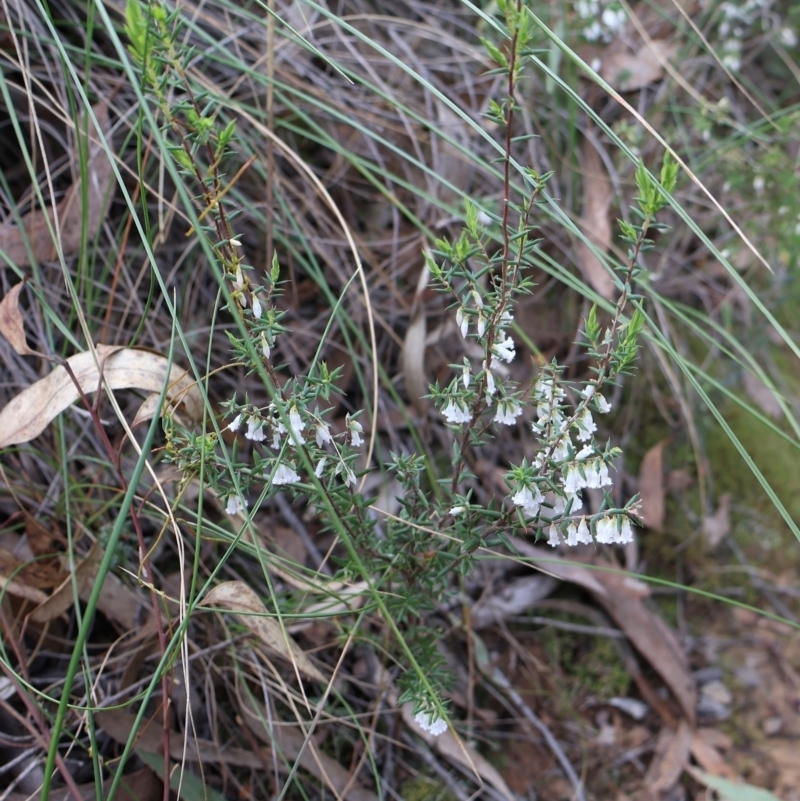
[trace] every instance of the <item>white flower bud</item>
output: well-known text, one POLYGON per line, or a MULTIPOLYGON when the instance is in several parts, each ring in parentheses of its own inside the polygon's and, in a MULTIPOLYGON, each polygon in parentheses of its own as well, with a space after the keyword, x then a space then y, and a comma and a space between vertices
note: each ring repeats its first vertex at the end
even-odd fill
POLYGON ((237 495, 230 495, 227 500, 227 503, 225 509, 225 513, 229 515, 234 515, 243 512, 247 504, 242 498, 237 495))
POLYGON ((467 423, 472 420, 472 415, 468 408, 460 401, 450 399, 447 406, 441 411, 448 423, 457 424, 467 423))
POLYGON ((317 446, 321 448, 327 443, 332 442, 332 438, 328 425, 322 421, 318 421, 315 426, 315 435, 317 446))
POLYGON ((425 731, 436 737, 444 733, 447 729, 447 724, 445 721, 434 714, 422 711, 415 715, 415 722, 425 731))
POLYGON ((291 465, 279 463, 272 478, 272 485, 275 486, 300 482, 300 477, 291 465))

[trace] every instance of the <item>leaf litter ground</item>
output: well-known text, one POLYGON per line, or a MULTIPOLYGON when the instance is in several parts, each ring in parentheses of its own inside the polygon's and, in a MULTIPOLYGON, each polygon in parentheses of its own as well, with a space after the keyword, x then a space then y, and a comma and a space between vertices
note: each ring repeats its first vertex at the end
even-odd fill
MULTIPOLYGON (((322 786, 343 798, 468 796, 481 782, 491 797, 702 798, 705 775, 750 782, 790 801, 800 783, 793 754, 799 736, 800 655, 794 630, 778 622, 631 577, 625 570, 673 579, 795 618, 791 575, 767 554, 736 546, 751 507, 738 496, 731 512, 721 497, 702 519, 692 519, 694 468, 687 437, 661 428, 638 473, 621 466, 631 486, 643 490, 650 533, 611 561, 590 551, 568 561, 524 542, 518 548, 542 570, 534 575, 510 558, 486 565, 468 589, 475 604, 472 629, 453 617, 442 645, 458 677, 451 699, 460 737, 426 738, 371 651, 354 648, 341 663, 341 632, 313 611, 359 612, 364 588, 334 585, 319 567, 334 540, 286 496, 258 516, 259 543, 244 536, 207 604, 218 609, 193 619, 170 685, 170 715, 162 721, 157 694, 139 725, 126 780, 130 797, 162 798, 164 754, 223 797, 268 797, 294 769, 311 796, 322 786), (302 619, 253 618, 269 595, 265 573, 253 566, 265 558, 268 580, 313 598, 302 619), (310 704, 303 679, 338 690, 325 709, 310 704)), ((203 412, 197 388, 185 374, 185 354, 166 362, 172 322, 162 297, 149 304, 146 271, 105 155, 95 141, 89 146, 87 212, 81 227, 79 176, 60 184, 63 196, 5 211, 0 246, 18 270, 4 274, 2 321, 7 378, 0 438, 13 448, 4 456, 0 569, 4 589, 3 638, 17 673, 2 680, 0 785, 11 799, 27 797, 40 783, 48 724, 36 707, 52 708, 19 681, 57 696, 75 630, 74 593, 86 600, 120 486, 79 399, 94 399, 101 374, 119 402, 98 407, 112 443, 122 443, 124 423, 147 420, 169 369, 175 396, 191 419, 203 412), (79 322, 64 287, 64 267, 77 286, 98 351, 64 348, 62 363, 35 354, 53 353, 50 309, 75 336, 79 322), (62 225, 58 248, 51 239, 54 206, 62 225), (65 473, 71 488, 69 511, 59 487, 65 473)), ((360 86, 353 91, 286 39, 276 72, 296 92, 315 122, 299 132, 288 119, 285 138, 321 176, 359 240, 387 372, 377 426, 393 448, 403 447, 416 431, 431 455, 448 444, 446 432, 413 390, 436 378, 457 358, 457 329, 419 281, 422 238, 413 218, 438 231, 457 230, 457 187, 491 198, 498 184, 462 154, 483 147, 472 129, 389 60, 379 62, 355 37, 294 4, 278 3, 280 13, 346 67, 378 69, 381 84, 418 114, 417 118, 360 86), (357 160, 366 160, 393 188, 380 194, 357 160), (429 170, 397 154, 420 151, 429 170), (321 98, 336 100, 320 113, 321 98)), ((99 712, 94 719, 107 774, 134 729, 134 717, 114 704, 127 702, 146 686, 159 658, 158 626, 131 530, 102 589, 98 620, 85 650, 99 712)), ((287 160, 276 158, 274 179, 298 229, 286 241, 301 247, 290 261, 287 300, 293 334, 282 346, 287 378, 310 362, 330 313, 330 300, 349 280, 347 248, 335 219, 287 160)), ((156 462, 141 492, 140 517, 164 620, 179 622, 195 555, 205 576, 233 534, 218 502, 156 462), (204 529, 196 555, 191 508, 202 508, 204 529), (181 520, 165 511, 182 492, 181 520)), ((493 85, 454 4, 433 4, 422 13, 376 3, 369 13, 354 1, 348 20, 414 65, 476 115, 493 85)), ((179 320, 199 354, 207 348, 212 369, 226 366, 224 342, 212 340, 208 323, 216 298, 209 271, 189 246, 150 152, 147 193, 157 227, 157 253, 177 291, 179 320)), ((595 248, 608 250, 619 183, 627 179, 588 126, 578 171, 560 176, 563 197, 581 196, 573 211, 595 248)), ((580 372, 571 344, 583 309, 577 298, 544 272, 519 324, 541 359, 555 356, 580 372)), ((345 299, 350 326, 335 322, 324 357, 344 369, 338 419, 365 402, 368 361, 351 343, 366 319, 362 302, 352 292, 345 299)), ((611 46, 602 75, 633 96, 659 84, 674 46, 659 30, 656 48, 611 46)), ((92 84, 104 103, 94 108, 126 181, 135 173, 134 152, 124 149, 133 97, 99 71, 92 84)), ((641 381, 630 392, 628 419, 612 421, 617 434, 632 436, 652 409, 637 386, 646 386, 662 419, 673 420, 681 405, 655 375, 655 357, 645 357, 641 381)), ((707 264, 667 278, 663 293, 697 305, 731 290, 707 264)), ((473 466, 486 500, 521 442, 512 435, 473 466)), ((79 748, 65 753, 64 764, 83 793, 93 788, 86 728, 76 719, 69 722, 79 748)), ((610 292, 593 250, 576 241, 572 263, 601 296, 610 292)), ((236 185, 258 231, 263 183, 248 171, 236 185)), ((234 369, 224 369, 210 394, 213 404, 255 385, 234 369)), ((533 113, 528 120, 551 153, 558 153, 556 138, 533 113)), ((205 76, 218 88, 232 78, 230 68, 221 62, 205 76)), ((756 404, 775 409, 753 381, 742 385, 756 404)), ((203 6, 203 24, 222 24, 223 8, 203 6)), ((667 252, 677 261, 691 244, 677 236, 667 252)), ((288 115, 290 92, 277 99, 277 118, 288 115)), ((255 58, 261 44, 242 36, 247 58, 255 58)), ((118 467, 130 475, 133 456, 122 450, 118 467)), ((556 231, 553 255, 560 259, 568 246, 556 231)), ((246 246, 257 256, 261 238, 245 235, 246 246)), ((532 369, 519 361, 515 377, 523 383, 532 369)), ((18 20, 36 27, 34 12, 23 10, 18 20)), ((776 523, 768 535, 790 548, 776 523)), ((15 55, 23 69, 32 69, 28 52, 15 55)), ((710 471, 730 478, 711 457, 710 471)), ((21 181, 17 201, 32 189, 21 181)))

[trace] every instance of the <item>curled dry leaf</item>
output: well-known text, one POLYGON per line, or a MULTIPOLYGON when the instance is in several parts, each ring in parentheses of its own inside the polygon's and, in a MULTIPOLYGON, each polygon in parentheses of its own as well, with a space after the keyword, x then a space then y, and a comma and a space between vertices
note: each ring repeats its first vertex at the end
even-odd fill
POLYGON ((636 91, 664 77, 665 71, 664 64, 677 53, 678 45, 664 40, 653 40, 649 43, 642 44, 637 51, 631 52, 621 37, 606 52, 601 59, 600 76, 613 87, 622 92, 636 91))
POLYGON ((276 620, 269 616, 264 602, 246 583, 238 581, 230 581, 219 585, 210 591, 204 600, 203 606, 220 606, 230 611, 265 644, 272 653, 278 655, 291 662, 301 674, 325 684, 326 679, 318 668, 313 664, 305 653, 284 631, 276 620))
POLYGON ((420 414, 424 414, 427 402, 422 397, 428 393, 428 383, 425 371, 425 361, 427 328, 425 307, 422 297, 428 282, 429 274, 427 266, 423 266, 418 282, 412 310, 412 318, 404 340, 402 354, 402 368, 407 395, 415 408, 420 414))
POLYGON ((13 595, 20 598, 24 598, 37 604, 44 603, 48 597, 46 593, 36 585, 28 582, 28 577, 18 572, 22 564, 11 552, 4 548, 0 548, 0 591, 13 595), (13 573, 14 579, 9 578, 13 573))
MULTIPOLYGON (((13 221, 0 223, 0 246, 10 263, 20 267, 30 264, 30 256, 25 244, 27 238, 34 258, 37 262, 54 260, 59 252, 49 233, 55 218, 54 208, 50 207, 44 211, 37 209, 21 217, 21 227, 13 221)), ((99 142, 96 130, 90 123, 90 138, 88 166, 88 206, 86 213, 89 240, 93 238, 104 216, 111 197, 113 173, 110 161, 99 142)), ((81 183, 79 179, 70 189, 56 207, 61 237, 61 249, 65 257, 74 254, 80 247, 83 215, 81 183)), ((107 105, 101 103, 92 108, 105 137, 109 136, 110 128, 107 105)), ((73 156, 73 163, 78 163, 77 156, 73 156)))
POLYGON ((718 546, 722 541, 731 531, 730 514, 730 503, 731 497, 730 493, 725 493, 720 496, 718 507, 714 514, 703 518, 701 529, 705 539, 708 548, 712 549, 718 546))
MULTIPOLYGON (((44 559, 36 559, 32 557, 43 555, 47 552, 29 551, 25 556, 19 557, 17 553, 20 543, 18 538, 12 538, 8 548, 0 546, 0 589, 14 596, 27 599, 37 605, 45 602, 49 596, 45 591, 58 587, 63 582, 65 575, 56 558, 44 559)), ((39 542, 35 537, 32 541, 29 536, 30 543, 38 547, 39 542)))
POLYGON ((692 736, 691 747, 692 756, 703 769, 714 776, 720 776, 734 780, 738 777, 734 769, 727 764, 719 751, 706 735, 703 729, 694 732, 692 736))
POLYGON ((656 750, 645 777, 645 783, 654 798, 659 798, 674 788, 688 764, 692 738, 692 730, 686 721, 681 721, 675 731, 664 726, 661 731, 656 746, 656 750))
MULTIPOLYGON (((0 448, 25 443, 40 435, 54 418, 66 409, 80 397, 78 388, 64 366, 58 366, 48 375, 24 390, 7 404, 0 412, 0 448)), ((144 350, 98 345, 97 350, 100 366, 95 361, 92 352, 86 352, 70 357, 67 362, 83 393, 92 393, 97 390, 102 369, 103 382, 112 390, 132 388, 159 393, 167 377, 168 360, 164 357, 144 350)), ((200 420, 202 413, 202 397, 194 381, 175 365, 170 368, 167 397, 172 405, 181 403, 191 421, 200 420)))
POLYGON ((16 353, 20 355, 33 355, 37 353, 28 347, 24 331, 23 317, 19 305, 19 295, 26 282, 22 281, 12 287, 0 302, 0 332, 8 341, 16 353))
MULTIPOLYGON (((597 150, 588 140, 584 140, 582 151, 582 161, 584 200, 583 211, 579 226, 586 236, 596 248, 603 252, 610 250, 612 233, 609 217, 609 213, 614 194, 611 182, 597 150)), ((582 239, 576 243, 576 252, 579 266, 585 278, 600 295, 607 299, 613 298, 615 291, 614 282, 609 272, 590 248, 582 239)))
POLYGON ((424 307, 420 306, 407 330, 403 345, 402 358, 402 366, 406 390, 409 399, 420 414, 425 408, 423 397, 427 392, 427 380, 425 374, 424 366, 426 343, 426 316, 424 307))
POLYGON ((639 490, 641 497, 641 517, 646 527, 656 531, 662 531, 664 526, 665 508, 665 491, 663 457, 664 449, 667 443, 666 438, 650 448, 646 453, 641 463, 639 475, 639 490))

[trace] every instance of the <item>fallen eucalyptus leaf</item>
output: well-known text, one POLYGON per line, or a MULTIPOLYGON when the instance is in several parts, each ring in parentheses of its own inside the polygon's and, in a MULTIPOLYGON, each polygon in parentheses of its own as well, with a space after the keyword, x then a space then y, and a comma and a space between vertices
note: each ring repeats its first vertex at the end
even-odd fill
MULTIPOLYGON (((41 434, 54 418, 66 409, 80 397, 78 388, 64 366, 58 366, 47 376, 31 385, 10 401, 0 412, 0 448, 26 443, 41 434)), ((97 352, 101 364, 99 369, 91 352, 84 352, 70 357, 67 362, 83 393, 92 393, 97 391, 102 368, 102 379, 111 390, 132 388, 159 393, 167 377, 168 360, 164 357, 144 350, 98 345, 97 352)), ((167 393, 170 404, 182 403, 188 417, 195 422, 202 416, 202 397, 194 382, 178 366, 172 365, 169 375, 170 386, 167 393)))
POLYGON ((219 585, 211 590, 202 603, 204 607, 220 606, 234 613, 241 623, 248 627, 273 653, 282 657, 295 665, 298 671, 306 676, 322 683, 326 682, 325 677, 313 664, 305 653, 283 630, 280 625, 273 617, 269 617, 265 604, 257 594, 246 584, 240 581, 230 581, 219 585))
POLYGON ((687 722, 682 720, 675 731, 665 726, 661 731, 657 741, 655 753, 645 777, 645 783, 654 798, 659 798, 674 788, 688 764, 692 738, 691 728, 687 722))
MULTIPOLYGON (((45 601, 41 603, 31 612, 30 617, 34 622, 43 623, 53 620, 72 606, 74 600, 72 578, 68 573, 64 580, 45 601)), ((75 580, 79 593, 92 583, 97 573, 102 556, 103 548, 99 542, 95 541, 86 556, 75 567, 75 580)))
MULTIPOLYGON (((258 769, 263 767, 263 760, 256 754, 249 750, 221 745, 217 742, 186 736, 178 731, 169 731, 170 756, 176 760, 182 760, 184 756, 191 762, 205 762, 258 769)), ((130 739, 136 716, 121 709, 110 709, 96 712, 95 721, 112 740, 123 745, 130 739)), ((135 747, 140 751, 159 754, 163 753, 164 740, 160 717, 158 722, 144 722, 135 737, 135 747)))
POLYGON ((531 557, 536 566, 551 575, 578 585, 589 591, 615 621, 638 651, 660 675, 677 700, 686 719, 693 725, 696 715, 697 693, 696 683, 688 665, 688 658, 676 636, 666 624, 645 605, 644 601, 650 594, 647 585, 627 573, 615 569, 601 569, 611 565, 597 565, 602 568, 594 571, 577 562, 552 555, 542 559, 541 551, 520 540, 514 540, 516 547, 524 554, 531 557))
POLYGON ((403 345, 402 356, 402 366, 407 396, 417 411, 423 414, 426 402, 423 397, 427 392, 427 379, 425 375, 424 364, 426 345, 426 316, 424 307, 420 306, 415 316, 407 330, 403 345))
POLYGON ((677 53, 678 45, 664 40, 655 40, 642 44, 636 52, 631 52, 623 40, 619 39, 604 55, 601 62, 600 75, 613 87, 622 92, 629 92, 644 88, 650 84, 663 78, 665 73, 664 65, 677 53))
POLYGON ((420 726, 415 719, 413 711, 413 703, 409 702, 403 705, 401 709, 404 722, 413 732, 446 758, 459 765, 470 774, 477 773, 480 778, 491 786, 503 797, 512 801, 515 797, 498 770, 477 751, 473 747, 458 740, 449 729, 440 735, 435 737, 420 726))
POLYGON ((701 770, 691 767, 687 770, 698 782, 717 792, 721 801, 780 801, 780 799, 768 790, 747 784, 735 782, 720 776, 714 776, 701 770))
MULTIPOLYGON (((185 769, 183 770, 172 770, 169 778, 170 788, 176 792, 180 791, 180 798, 184 801, 227 801, 226 797, 205 782, 204 779, 185 769)), ((141 750, 137 750, 136 754, 161 780, 165 780, 163 758, 159 755, 154 754, 141 750)))
MULTIPOLYGON (((582 215, 579 225, 590 242, 601 252, 606 252, 610 249, 612 240, 612 231, 609 214, 614 192, 611 182, 598 151, 589 141, 585 139, 582 151, 582 161, 584 203, 582 215)), ((581 239, 576 242, 576 252, 579 266, 584 276, 598 293, 606 299, 612 299, 616 293, 612 276, 586 242, 581 239)))
POLYGON ((26 282, 22 281, 12 287, 0 302, 0 332, 11 345, 15 352, 20 355, 34 355, 36 352, 29 348, 25 337, 22 313, 19 307, 19 295, 26 282))
POLYGON ((639 473, 639 490, 641 497, 641 516, 646 528, 656 531, 663 531, 665 516, 665 489, 663 459, 663 453, 668 440, 664 439, 649 449, 642 460, 639 473))
MULTIPOLYGON (((50 228, 54 226, 55 214, 52 206, 44 210, 36 209, 22 216, 19 225, 15 221, 0 222, 0 248, 8 262, 19 267, 31 264, 31 252, 36 262, 55 260, 58 252, 57 245, 51 237, 50 228), (26 237, 30 246, 30 253, 25 244, 26 237)), ((97 132, 91 124, 88 133, 94 141, 90 142, 88 164, 88 207, 86 211, 88 236, 90 240, 94 237, 110 201, 112 191, 113 171, 107 155, 97 140, 97 132)), ((57 206, 62 251, 64 256, 70 256, 77 251, 81 244, 83 211, 81 183, 79 179, 67 192, 57 206)), ((104 135, 108 137, 110 130, 107 105, 101 102, 92 108, 104 135)), ((73 160, 77 163, 77 156, 73 154, 73 160)))
POLYGON ((757 405, 764 412, 775 420, 780 420, 783 416, 783 411, 776 392, 772 389, 758 377, 748 371, 743 374, 743 385, 747 394, 757 405))
POLYGON ((428 381, 425 371, 425 363, 427 328, 427 319, 423 295, 428 282, 429 272, 428 267, 424 267, 419 277, 412 309, 411 320, 404 339, 401 357, 402 369, 407 396, 418 413, 424 414, 429 404, 424 398, 428 391, 428 381))
POLYGON ((701 529, 707 546, 710 550, 716 547, 729 535, 731 530, 730 513, 730 509, 731 493, 724 493, 719 498, 719 502, 717 510, 711 515, 704 517, 702 522, 701 529))

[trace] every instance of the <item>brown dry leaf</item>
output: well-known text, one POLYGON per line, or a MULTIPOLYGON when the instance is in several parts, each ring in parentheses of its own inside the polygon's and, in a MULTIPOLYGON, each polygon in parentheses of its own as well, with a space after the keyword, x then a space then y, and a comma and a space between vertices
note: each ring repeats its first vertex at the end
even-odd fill
POLYGON ((750 372, 745 372, 743 376, 743 385, 746 392, 749 397, 764 413, 777 420, 783 418, 783 411, 776 395, 764 382, 750 372))
POLYGON ((719 545, 722 541, 731 531, 730 517, 729 513, 731 496, 730 493, 725 493, 719 497, 719 504, 716 512, 712 515, 704 517, 701 528, 703 534, 708 548, 712 549, 719 545))
POLYGON ((677 493, 682 493, 689 489, 694 482, 694 478, 688 471, 680 469, 670 470, 667 476, 666 483, 666 487, 669 491, 677 493))
POLYGON ((37 557, 52 556, 59 551, 59 545, 66 542, 63 535, 52 521, 47 525, 38 519, 23 510, 23 514, 25 521, 25 529, 27 544, 32 554, 37 557))
POLYGON ((418 413, 424 414, 427 408, 427 401, 422 398, 428 393, 428 382, 425 370, 425 363, 427 328, 426 313, 422 297, 428 282, 429 274, 428 267, 424 266, 419 277, 412 309, 412 318, 405 336, 401 357, 402 368, 407 396, 418 413))
POLYGON ((641 517, 646 527, 656 531, 663 531, 665 512, 665 497, 663 453, 668 440, 664 439, 649 449, 642 460, 639 473, 639 490, 641 497, 641 517))
MULTIPOLYGON (((329 596, 318 602, 310 604, 304 608, 304 614, 308 615, 307 619, 296 618, 287 626, 287 630, 293 633, 302 632, 309 628, 320 618, 331 618, 348 614, 362 607, 368 595, 368 586, 366 582, 359 582, 350 586, 343 587, 339 582, 330 582, 322 585, 322 590, 329 590, 329 596)), ((297 583, 297 588, 319 592, 321 588, 311 588, 309 583, 303 584, 297 583)), ((270 570, 280 576, 279 570, 272 566, 270 570)))
POLYGON ((624 92, 635 91, 663 78, 665 71, 662 65, 678 52, 678 44, 661 39, 642 44, 635 53, 631 52, 620 37, 606 51, 602 57, 599 75, 615 89, 624 92))
POLYGON ((697 0, 644 0, 635 5, 632 10, 639 20, 649 36, 654 39, 661 39, 675 30, 674 18, 680 13, 676 7, 682 7, 689 16, 693 15, 701 5, 697 0))
POLYGON ((706 743, 716 749, 722 751, 727 751, 733 747, 733 741, 731 737, 717 729, 706 727, 701 727, 696 730, 695 734, 706 743))
POLYGON ((643 603, 642 589, 649 596, 649 588, 631 576, 603 571, 596 571, 596 576, 605 587, 606 595, 597 597, 624 632, 633 645, 660 675, 679 703, 686 719, 694 725, 696 712, 697 694, 696 682, 690 669, 685 651, 670 628, 643 603))
MULTIPOLYGON (((170 756, 176 760, 182 760, 184 753, 189 761, 195 762, 199 761, 260 769, 264 767, 264 761, 251 751, 232 747, 222 747, 214 741, 191 738, 172 730, 169 735, 170 756)), ((110 738, 121 744, 127 743, 137 716, 119 709, 111 709, 97 712, 95 716, 97 723, 110 738)), ((163 735, 160 716, 155 720, 145 721, 135 740, 135 748, 151 753, 163 753, 163 735)))
POLYGON ((669 627, 642 602, 650 594, 647 585, 622 571, 591 570, 575 562, 554 556, 541 559, 541 551, 519 540, 514 540, 519 550, 527 556, 542 570, 563 580, 578 584, 591 592, 616 622, 639 652, 660 675, 679 703, 686 719, 693 724, 695 720, 697 699, 697 687, 684 650, 669 627))
MULTIPOLYGON (((44 602, 48 596, 32 581, 30 575, 24 575, 25 568, 20 569, 23 563, 11 552, 4 548, 0 547, 0 590, 20 598, 24 598, 37 604, 44 602), (12 580, 8 579, 12 574, 16 577, 12 580)), ((47 586, 54 586, 53 575, 49 576, 51 583, 47 586)), ((48 573, 52 574, 52 569, 48 569, 48 573)))
MULTIPOLYGON (((105 577, 98 602, 98 608, 108 620, 118 624, 122 631, 127 632, 137 630, 139 638, 155 630, 145 603, 133 590, 126 585, 113 573, 108 573, 105 577)), ((87 601, 91 591, 91 583, 81 589, 81 600, 87 601)))
POLYGON ((283 558, 288 558, 292 564, 304 565, 308 554, 306 547, 303 541, 291 527, 275 525, 270 527, 270 533, 275 544, 275 550, 278 555, 283 558))
MULTIPOLYGON (((89 129, 91 141, 89 147, 88 173, 89 181, 87 219, 89 240, 93 238, 108 206, 112 192, 113 173, 110 161, 98 141, 94 126, 90 124, 89 129)), ((82 210, 81 205, 82 193, 79 179, 57 205, 63 255, 68 256, 76 252, 81 243, 82 210)), ((21 222, 36 262, 55 260, 58 251, 50 235, 48 220, 52 227, 55 215, 51 206, 44 211, 37 209, 23 216, 21 222)), ((0 246, 10 262, 18 267, 28 265, 30 260, 22 230, 15 222, 2 222, 0 226, 0 246)), ((93 110, 104 135, 108 137, 110 127, 107 104, 99 103, 93 110)))
POLYGON ((254 734, 276 749, 282 759, 277 763, 281 766, 287 761, 291 766, 296 762, 332 790, 336 798, 342 797, 348 801, 377 801, 377 796, 351 777, 350 773, 331 757, 319 750, 313 739, 309 738, 307 744, 300 728, 280 722, 268 729, 264 722, 269 719, 265 709, 248 695, 243 700, 243 709, 245 721, 254 734))
POLYGON ((770 741, 768 748, 768 753, 778 772, 775 787, 776 792, 781 793, 783 797, 788 799, 792 797, 790 793, 796 794, 797 790, 800 786, 800 763, 796 738, 775 738, 770 741))
POLYGON ((22 281, 12 287, 0 302, 0 332, 11 345, 15 352, 20 355, 34 355, 37 353, 28 347, 25 335, 22 313, 19 307, 19 295, 26 282, 22 281))
MULTIPOLYGON (((73 605, 73 582, 71 576, 67 576, 60 586, 43 602, 31 612, 30 617, 34 622, 43 623, 50 621, 59 616, 73 605)), ((88 553, 75 568, 75 580, 80 591, 91 585, 96 575, 103 553, 103 548, 99 542, 95 541, 88 553)))
POLYGON ((263 642, 273 653, 286 659, 296 666, 298 671, 308 677, 323 683, 327 682, 324 676, 313 664, 305 653, 282 629, 279 623, 272 617, 267 616, 266 606, 259 596, 244 582, 230 581, 219 585, 211 590, 204 600, 203 606, 219 606, 229 610, 263 642))
MULTIPOLYGON (((40 435, 52 420, 80 397, 78 389, 65 368, 59 365, 47 376, 31 385, 10 401, 0 412, 0 448, 25 443, 40 435)), ((167 376, 167 358, 144 350, 98 345, 97 352, 101 363, 103 380, 111 390, 133 388, 159 393, 167 376)), ((167 396, 171 404, 182 403, 189 418, 195 421, 200 419, 202 414, 202 396, 195 384, 181 369, 173 364, 169 375, 170 385, 167 396)), ((91 352, 84 352, 69 358, 67 361, 84 394, 97 391, 100 373, 91 352)))
POLYGON ((645 777, 645 783, 653 795, 657 797, 670 791, 677 783, 681 775, 688 765, 689 756, 692 739, 692 732, 690 726, 684 721, 680 721, 677 730, 672 730, 666 727, 662 728, 657 743, 655 752, 645 777))
MULTIPOLYGON (((587 139, 583 141, 581 165, 583 175, 584 201, 582 216, 579 222, 579 226, 589 240, 603 253, 611 248, 612 234, 609 213, 614 194, 613 187, 597 150, 587 139)), ((576 242, 576 251, 578 264, 585 278, 602 297, 609 299, 614 297, 615 289, 613 280, 609 272, 583 240, 576 242)))
POLYGON ((454 187, 462 187, 467 185, 474 170, 473 163, 464 155, 474 150, 477 136, 473 128, 464 119, 436 97, 432 97, 438 117, 438 129, 443 135, 436 137, 436 145, 433 151, 433 170, 440 179, 434 182, 431 192, 445 205, 461 205, 461 195, 454 187), (464 152, 455 145, 462 145, 464 152))
POLYGON ((717 749, 704 734, 702 729, 693 733, 691 743, 691 754, 697 762, 706 772, 716 776, 722 776, 733 780, 737 779, 736 771, 726 763, 724 759, 717 749))
POLYGON ((402 356, 402 367, 407 396, 417 411, 422 414, 425 409, 425 401, 423 397, 428 391, 428 384, 425 372, 424 365, 426 346, 426 316, 424 307, 420 306, 407 330, 403 345, 402 356))
POLYGON ((414 718, 413 703, 403 704, 402 711, 403 720, 410 729, 430 746, 434 748, 444 757, 461 766, 468 772, 473 775, 477 772, 478 776, 500 793, 504 797, 512 801, 515 797, 499 772, 475 749, 456 739, 452 732, 448 730, 436 738, 421 727, 414 718))
POLYGON ((47 600, 48 596, 43 590, 54 588, 63 582, 65 575, 56 559, 48 560, 39 559, 31 561, 17 557, 13 550, 0 546, 0 587, 10 594, 30 600, 38 605, 47 600), (13 574, 14 580, 8 580, 13 574))
MULTIPOLYGON (((160 801, 163 797, 163 783, 149 768, 146 767, 124 776, 114 797, 118 801, 160 801)), ((95 782, 78 785, 81 801, 97 801, 97 788, 95 782)), ((69 788, 61 788, 51 791, 49 797, 50 801, 75 801, 75 797, 69 788)), ((15 792, 3 795, 4 801, 30 801, 31 797, 30 793, 15 792)), ((107 783, 110 787, 110 778, 107 783)))
POLYGON ((476 631, 499 622, 509 617, 527 612, 543 599, 551 595, 559 584, 558 580, 544 574, 538 573, 531 576, 525 576, 500 587, 494 592, 481 597, 471 610, 470 617, 471 626, 476 631))

